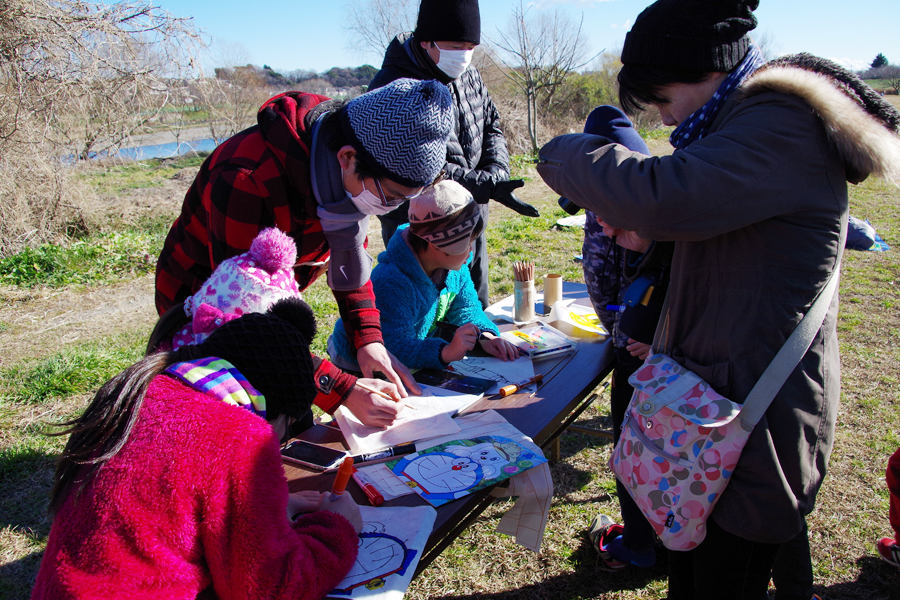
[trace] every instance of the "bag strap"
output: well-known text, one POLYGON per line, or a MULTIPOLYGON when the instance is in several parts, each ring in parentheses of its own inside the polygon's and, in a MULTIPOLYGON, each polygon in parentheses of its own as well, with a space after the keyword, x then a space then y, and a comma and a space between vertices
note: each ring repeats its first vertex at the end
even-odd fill
POLYGON ((740 415, 743 420, 754 427, 766 411, 776 395, 805 354, 823 323, 839 283, 840 260, 838 260, 828 282, 803 318, 786 341, 748 395, 743 405, 740 415))

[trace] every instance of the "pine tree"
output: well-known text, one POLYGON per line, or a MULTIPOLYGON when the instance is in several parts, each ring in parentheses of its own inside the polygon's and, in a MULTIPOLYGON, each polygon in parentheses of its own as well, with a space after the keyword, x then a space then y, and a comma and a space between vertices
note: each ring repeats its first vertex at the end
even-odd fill
POLYGON ((884 53, 879 53, 875 58, 871 64, 871 68, 876 69, 885 66, 889 64, 888 59, 882 54, 884 53))

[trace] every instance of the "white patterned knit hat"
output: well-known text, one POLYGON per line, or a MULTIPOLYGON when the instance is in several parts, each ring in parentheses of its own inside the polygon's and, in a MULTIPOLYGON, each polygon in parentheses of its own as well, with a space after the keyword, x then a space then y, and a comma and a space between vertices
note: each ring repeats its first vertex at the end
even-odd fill
POLYGON ((363 161, 380 175, 407 187, 419 188, 432 183, 446 162, 446 144, 451 130, 452 98, 446 86, 433 80, 398 79, 383 87, 359 96, 348 102, 341 112, 342 129, 353 147, 361 156, 363 161))
POLYGON ((479 205, 475 203, 472 194, 463 186, 453 180, 445 180, 438 183, 418 197, 410 201, 408 213, 411 232, 450 255, 468 254, 471 240, 478 236, 484 228, 484 224, 479 205))
POLYGON ((249 251, 221 262, 197 293, 184 301, 184 312, 192 320, 173 337, 173 350, 182 346, 202 343, 212 332, 225 323, 248 313, 265 313, 269 307, 282 298, 301 296, 293 271, 297 256, 296 244, 287 234, 276 228, 262 230, 253 241, 249 251))

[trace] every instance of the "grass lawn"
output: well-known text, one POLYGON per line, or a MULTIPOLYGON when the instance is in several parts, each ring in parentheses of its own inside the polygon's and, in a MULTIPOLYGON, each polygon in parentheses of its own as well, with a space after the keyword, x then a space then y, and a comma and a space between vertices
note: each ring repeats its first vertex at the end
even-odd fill
MULTIPOLYGON (((842 350, 843 394, 830 470, 809 523, 817 590, 825 600, 900 598, 900 571, 877 559, 873 543, 888 533, 888 495, 883 481, 887 458, 900 444, 897 407, 900 402, 900 192, 879 180, 870 180, 852 189, 851 215, 869 219, 892 250, 885 252, 846 252, 841 284, 840 342, 842 350)), ((666 596, 665 565, 646 570, 628 570, 613 574, 597 570, 596 557, 583 538, 592 516, 601 511, 618 518, 614 481, 606 465, 611 447, 604 439, 568 433, 561 438, 562 459, 553 466, 555 497, 541 554, 533 554, 494 530, 501 514, 511 505, 504 500, 494 505, 411 586, 407 598, 639 599, 666 596)), ((48 424, 78 415, 98 385, 140 355, 151 325, 143 323, 129 331, 66 343, 47 344, 20 361, 0 365, 0 599, 28 598, 50 527, 45 514, 54 458, 64 444, 62 439, 47 437, 48 424)), ((492 300, 512 292, 511 262, 534 259, 537 273, 558 272, 567 280, 582 281, 580 266, 573 256, 581 253, 581 230, 556 228, 555 221, 566 214, 556 206, 556 197, 530 169, 520 198, 539 207, 542 217, 528 220, 494 203, 488 230, 492 300)), ((132 250, 133 237, 123 241, 95 243, 127 257, 111 261, 87 251, 95 241, 85 239, 78 259, 87 255, 96 268, 73 281, 49 278, 35 283, 42 294, 58 293, 47 286, 64 285, 77 294, 117 279, 140 277, 142 256, 132 250), (122 265, 129 255, 138 267, 122 265)), ((315 283, 306 296, 321 319, 316 348, 321 352, 337 311, 324 281, 315 283)), ((608 429, 608 404, 604 395, 581 418, 582 423, 608 429)), ((27 279, 1 282, 0 304, 29 291, 27 279)), ((130 183, 103 175, 104 184, 116 190, 152 185, 141 172, 130 183)), ((0 336, 25 335, 18 325, 0 320, 0 336)), ((45 248, 48 263, 75 259, 45 248)), ((15 264, 25 275, 42 262, 21 260, 15 264)), ((369 237, 374 251, 383 248, 376 228, 369 237)), ((147 246, 160 245, 160 240, 138 240, 147 246)), ((142 235, 163 235, 153 228, 142 235)))

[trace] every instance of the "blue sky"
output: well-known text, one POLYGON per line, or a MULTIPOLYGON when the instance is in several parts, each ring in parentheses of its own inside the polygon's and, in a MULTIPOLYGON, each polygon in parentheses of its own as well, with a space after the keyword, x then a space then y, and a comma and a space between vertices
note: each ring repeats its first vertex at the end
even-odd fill
MULTIPOLYGON (((259 66, 266 64, 280 71, 306 69, 321 72, 333 67, 357 66, 367 63, 380 68, 381 55, 361 54, 348 48, 349 33, 345 27, 346 0, 269 0, 258 4, 232 0, 157 0, 156 4, 177 16, 194 18, 195 24, 209 35, 216 46, 228 48, 232 56, 239 50, 246 61, 259 66)), ((767 37, 773 49, 780 54, 808 51, 855 69, 864 68, 881 52, 894 64, 900 64, 900 0, 762 0, 756 14, 760 24, 753 34, 767 37)), ((620 46, 634 19, 651 0, 538 0, 525 4, 534 12, 560 10, 576 22, 583 16, 591 54, 620 46)), ((505 29, 517 0, 481 0, 483 43, 485 36, 498 38, 498 29, 505 29)))

